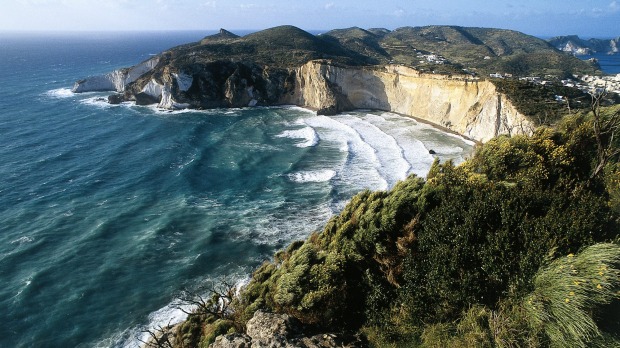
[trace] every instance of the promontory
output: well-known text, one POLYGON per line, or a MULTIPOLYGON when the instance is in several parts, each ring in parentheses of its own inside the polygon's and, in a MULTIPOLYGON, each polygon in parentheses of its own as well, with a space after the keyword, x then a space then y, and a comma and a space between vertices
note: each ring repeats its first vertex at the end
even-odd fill
POLYGON ((534 126, 533 122, 506 92, 498 90, 497 83, 489 80, 490 74, 499 72, 504 76, 554 76, 558 78, 597 71, 597 67, 559 51, 543 40, 517 32, 508 30, 447 26, 407 27, 394 30, 353 28, 334 30, 318 35, 314 35, 292 26, 280 26, 240 37, 224 29, 199 41, 170 49, 130 68, 120 69, 104 75, 90 77, 75 83, 74 92, 115 91, 109 98, 110 104, 132 101, 140 105, 154 104, 163 109, 296 105, 314 109, 320 114, 328 115, 359 108, 389 111, 416 117, 478 141, 486 141, 499 134, 530 134, 534 126))

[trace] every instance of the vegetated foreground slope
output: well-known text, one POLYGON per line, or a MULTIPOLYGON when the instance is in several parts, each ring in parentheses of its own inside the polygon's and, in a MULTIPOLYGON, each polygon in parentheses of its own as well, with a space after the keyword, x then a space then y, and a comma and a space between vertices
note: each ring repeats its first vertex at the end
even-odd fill
POLYGON ((354 197, 341 214, 333 218, 321 233, 315 233, 305 241, 294 243, 255 271, 250 282, 233 302, 234 311, 216 315, 198 312, 180 327, 179 334, 188 342, 207 344, 214 338, 206 334, 217 327, 220 333, 241 328, 257 309, 289 314, 307 325, 307 330, 322 332, 337 330, 362 333, 372 346, 489 346, 568 346, 577 347, 618 345, 620 325, 620 247, 617 243, 620 224, 620 167, 617 156, 618 139, 610 136, 616 129, 620 111, 617 107, 603 112, 595 128, 591 114, 570 115, 557 129, 541 128, 532 136, 498 137, 483 145, 471 160, 456 168, 450 163, 434 164, 426 180, 412 176, 387 192, 364 192, 354 197), (603 171, 594 171, 601 163, 600 153, 607 154, 603 171), (606 124, 611 127, 597 133, 593 129, 606 124))

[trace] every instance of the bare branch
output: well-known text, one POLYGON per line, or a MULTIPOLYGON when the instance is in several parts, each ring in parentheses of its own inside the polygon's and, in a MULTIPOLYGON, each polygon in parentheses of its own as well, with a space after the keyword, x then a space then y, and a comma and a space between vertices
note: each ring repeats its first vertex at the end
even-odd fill
POLYGON ((172 348, 174 347, 173 343, 170 338, 174 336, 174 333, 171 331, 173 327, 169 321, 167 325, 163 328, 160 324, 154 330, 146 329, 141 332, 146 333, 151 337, 145 341, 141 339, 137 339, 142 343, 143 343, 145 348, 172 348))
POLYGON ((229 319, 232 315, 231 305, 236 296, 236 288, 234 284, 225 280, 220 280, 216 282, 210 282, 196 291, 184 290, 178 299, 176 307, 188 315, 211 315, 221 319, 229 319), (189 311, 184 308, 188 306, 193 308, 189 311))

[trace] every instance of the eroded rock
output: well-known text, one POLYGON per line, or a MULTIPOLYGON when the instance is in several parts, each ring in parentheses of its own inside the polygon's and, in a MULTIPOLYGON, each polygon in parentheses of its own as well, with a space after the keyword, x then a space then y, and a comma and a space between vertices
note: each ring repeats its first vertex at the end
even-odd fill
POLYGON ((354 336, 350 337, 331 333, 320 334, 309 336, 304 335, 302 326, 296 319, 286 314, 279 314, 257 311, 246 325, 246 334, 231 334, 219 336, 215 339, 217 340, 208 347, 213 348, 338 348, 355 348, 368 346, 358 337, 354 336))

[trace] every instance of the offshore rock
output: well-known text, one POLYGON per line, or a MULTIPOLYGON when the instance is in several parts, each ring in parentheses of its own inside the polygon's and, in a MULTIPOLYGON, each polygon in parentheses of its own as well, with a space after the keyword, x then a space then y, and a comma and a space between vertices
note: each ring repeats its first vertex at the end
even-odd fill
POLYGON ((108 103, 114 105, 121 104, 124 100, 125 102, 123 95, 121 94, 113 94, 109 96, 108 97, 108 103))
POLYGON ((362 347, 367 346, 356 337, 345 337, 334 334, 321 334, 310 336, 306 336, 301 333, 301 325, 292 317, 285 314, 276 314, 257 311, 246 325, 246 334, 233 334, 218 336, 215 341, 208 347, 213 348, 261 348, 265 347, 274 348, 330 348, 343 347, 347 348, 362 347))

